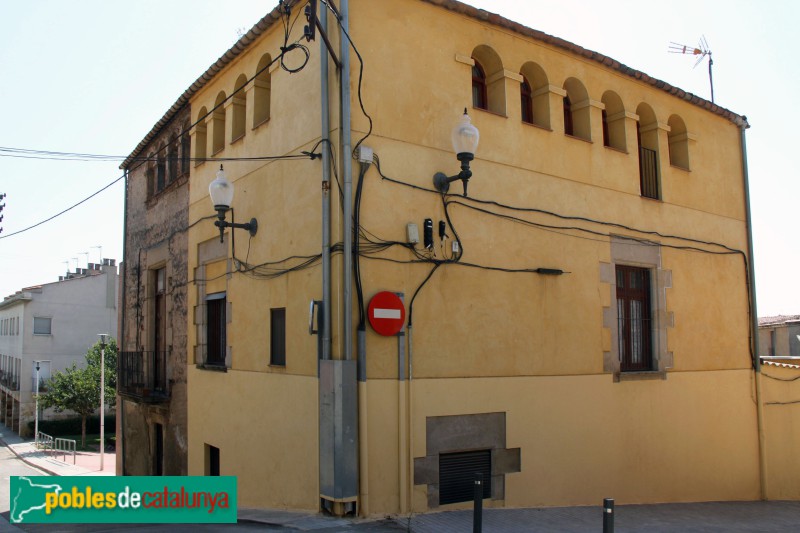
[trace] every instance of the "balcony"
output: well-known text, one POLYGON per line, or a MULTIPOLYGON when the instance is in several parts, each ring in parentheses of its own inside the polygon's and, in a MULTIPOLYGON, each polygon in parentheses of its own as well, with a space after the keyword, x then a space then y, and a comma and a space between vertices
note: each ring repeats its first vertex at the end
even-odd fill
POLYGON ((168 351, 135 351, 131 352, 119 352, 118 391, 120 395, 133 400, 145 403, 161 403, 169 401, 169 382, 167 378, 167 367, 168 351))
MULTIPOLYGON (((40 375, 39 381, 38 392, 41 394, 48 393, 48 388, 49 378, 41 377, 40 375)), ((35 394, 37 392, 36 383, 36 377, 31 377, 31 392, 35 394)))
POLYGON ((0 372, 0 383, 3 387, 9 391, 19 391, 19 377, 11 372, 0 372))

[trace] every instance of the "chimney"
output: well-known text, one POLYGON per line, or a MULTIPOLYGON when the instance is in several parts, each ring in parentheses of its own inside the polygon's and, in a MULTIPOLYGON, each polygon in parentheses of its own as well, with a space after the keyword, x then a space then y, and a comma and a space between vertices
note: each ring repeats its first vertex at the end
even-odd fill
POLYGON ((63 281, 64 280, 64 276, 59 276, 59 281, 63 281))
POLYGON ((90 271, 95 269, 94 263, 88 263, 87 266, 90 271))

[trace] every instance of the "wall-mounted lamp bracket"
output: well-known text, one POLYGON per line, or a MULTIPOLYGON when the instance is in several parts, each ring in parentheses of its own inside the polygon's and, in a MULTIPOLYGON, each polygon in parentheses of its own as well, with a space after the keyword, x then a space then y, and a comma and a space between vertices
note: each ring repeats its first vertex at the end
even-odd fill
POLYGON ((457 154, 458 161, 461 161, 461 171, 456 175, 448 177, 447 175, 441 172, 437 172, 433 178, 433 183, 436 190, 443 194, 448 192, 450 183, 457 180, 462 180, 464 189, 463 196, 468 197, 467 190, 468 182, 472 175, 469 164, 474 158, 474 154, 463 152, 457 154))
POLYGON ((238 228, 247 230, 251 237, 256 235, 258 228, 258 224, 256 218, 251 218, 250 222, 246 223, 225 222, 225 214, 228 209, 224 209, 217 208, 218 218, 213 224, 218 227, 220 231, 220 242, 223 242, 224 230, 226 228, 231 228, 233 229, 238 228))

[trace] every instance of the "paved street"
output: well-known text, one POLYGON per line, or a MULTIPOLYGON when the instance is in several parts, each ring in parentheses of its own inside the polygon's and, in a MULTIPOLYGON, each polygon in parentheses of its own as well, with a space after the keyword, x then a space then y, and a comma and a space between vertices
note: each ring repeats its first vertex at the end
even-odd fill
POLYGON ((10 505, 10 497, 9 490, 10 476, 47 475, 43 472, 34 468, 20 460, 5 444, 0 445, 0 514, 9 511, 10 505))
MULTIPOLYGON (((239 523, 227 525, 170 525, 82 524, 78 525, 34 524, 12 525, 8 523, 9 509, 9 477, 13 475, 49 475, 23 462, 2 440, 14 441, 13 436, 0 434, 0 532, 64 532, 97 533, 109 531, 180 532, 195 533, 225 531, 310 531, 316 533, 352 532, 369 533, 396 533, 404 530, 419 533, 467 533, 472 531, 472 514, 470 510, 432 513, 378 520, 332 518, 314 513, 273 510, 257 510, 239 509, 239 523)), ((615 513, 615 532, 620 533, 646 532, 651 533, 787 533, 800 531, 800 502, 758 502, 724 502, 647 505, 617 505, 615 513)), ((602 510, 599 506, 534 509, 484 509, 483 531, 487 533, 578 533, 602 531, 602 510)), ((76 475, 76 467, 70 464, 57 465, 51 458, 29 453, 24 442, 16 442, 13 449, 28 461, 67 475, 76 475)), ((83 476, 98 473, 83 469, 83 476)))

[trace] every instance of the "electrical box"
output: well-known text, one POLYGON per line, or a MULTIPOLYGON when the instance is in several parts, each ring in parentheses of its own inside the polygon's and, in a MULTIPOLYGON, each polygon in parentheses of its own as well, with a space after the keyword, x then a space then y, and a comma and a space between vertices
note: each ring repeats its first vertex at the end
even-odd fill
POLYGON ((373 150, 369 147, 361 145, 358 152, 358 158, 359 162, 372 164, 373 160, 373 150))
POLYGON ((407 223, 407 242, 413 244, 419 244, 419 235, 418 226, 413 223, 407 223))

